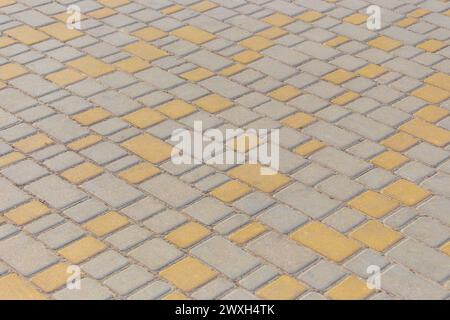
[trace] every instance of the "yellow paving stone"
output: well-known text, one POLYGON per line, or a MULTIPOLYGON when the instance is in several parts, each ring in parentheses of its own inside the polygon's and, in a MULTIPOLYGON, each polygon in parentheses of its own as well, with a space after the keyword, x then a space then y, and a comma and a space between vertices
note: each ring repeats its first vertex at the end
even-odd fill
POLYGON ((324 44, 331 47, 336 47, 348 42, 350 39, 344 36, 338 36, 330 40, 329 40, 324 44))
POLYGON ((398 23, 397 21, 397 26, 401 27, 406 28, 418 22, 418 19, 412 18, 406 18, 402 20, 401 19, 398 23))
POLYGON ((296 20, 286 15, 279 13, 275 13, 263 19, 263 21, 270 24, 274 26, 281 27, 294 22, 296 20))
POLYGON ((445 74, 440 72, 437 72, 430 76, 423 81, 436 87, 438 87, 447 91, 450 91, 450 75, 445 74))
POLYGON ((114 10, 110 8, 104 8, 100 9, 86 14, 96 19, 102 19, 116 14, 118 13, 114 10))
POLYGON ((339 69, 335 71, 330 73, 323 77, 323 79, 338 85, 348 81, 356 76, 354 73, 341 69, 339 69))
POLYGON ((185 26, 170 32, 177 37, 191 42, 197 44, 202 44, 212 40, 216 38, 215 37, 214 35, 206 31, 196 27, 192 26, 185 26))
POLYGON ((353 14, 344 18, 343 21, 351 24, 358 25, 367 22, 368 17, 365 15, 360 13, 357 13, 353 14))
POLYGON ((2 216, 0 216, 0 225, 4 223, 5 223, 6 219, 2 216))
POLYGON ((71 150, 78 151, 84 149, 97 143, 102 140, 102 136, 92 134, 74 141, 68 144, 68 148, 73 149, 71 150))
POLYGON ((67 281, 71 275, 68 271, 69 265, 63 263, 59 263, 52 266, 39 273, 32 278, 31 277, 31 281, 42 290, 48 293, 60 288, 65 285, 66 285, 67 281))
POLYGON ((97 217, 91 220, 84 224, 84 226, 87 230, 100 237, 104 236, 108 234, 125 226, 129 223, 127 217, 124 216, 116 212, 112 211, 97 217))
POLYGON ((301 93, 300 90, 295 87, 290 85, 287 85, 280 88, 276 89, 269 93, 269 96, 279 101, 284 102, 288 101, 296 97, 301 93))
POLYGON ((9 6, 16 3, 16 1, 14 0, 0 0, 0 7, 4 7, 9 6))
POLYGON ((389 52, 401 46, 402 44, 401 42, 393 39, 386 36, 381 36, 377 38, 368 42, 369 45, 376 48, 389 52))
POLYGON ((155 109, 172 119, 177 119, 182 118, 196 111, 196 108, 190 104, 184 101, 179 99, 176 99, 159 106, 155 109))
POLYGON ((29 71, 28 70, 22 66, 18 64, 14 63, 7 63, 9 64, 1 65, 0 68, 0 80, 9 80, 25 74, 29 71))
POLYGON ((407 180, 402 179, 398 180, 385 188, 382 192, 408 206, 413 206, 427 198, 432 194, 429 191, 407 180))
POLYGON ((154 164, 159 163, 171 157, 172 147, 171 145, 155 137, 148 134, 143 134, 128 140, 120 145, 144 159, 149 161, 154 164))
POLYGON ((132 124, 137 128, 144 129, 161 122, 167 118, 163 114, 150 108, 145 107, 129 114, 123 117, 123 119, 132 124))
POLYGON ((241 52, 233 56, 233 59, 238 62, 243 64, 247 64, 252 62, 263 57, 263 55, 255 51, 250 50, 246 50, 246 51, 241 52))
POLYGON ((175 286, 184 291, 189 292, 203 285, 211 280, 217 276, 217 272, 213 269, 197 259, 191 257, 187 257, 165 269, 160 272, 160 276, 174 284, 175 286))
POLYGON ((390 171, 396 168, 397 168, 407 162, 410 159, 400 153, 393 151, 386 151, 372 159, 371 162, 376 165, 380 167, 390 171))
POLYGON ((274 45, 272 41, 260 36, 255 36, 242 40, 239 44, 251 50, 256 51, 260 51, 270 47, 274 45))
POLYGON ((147 162, 143 162, 125 170, 121 172, 118 176, 130 183, 140 183, 145 180, 159 173, 160 171, 158 168, 147 162))
POLYGON ((276 279, 263 287, 256 291, 256 295, 264 299, 271 300, 290 300, 294 299, 304 292, 306 291, 307 287, 294 278, 290 276, 286 275, 282 275, 276 279))
POLYGON ((355 100, 361 96, 357 93, 352 91, 348 91, 343 94, 339 96, 338 96, 332 100, 332 103, 341 106, 343 106, 355 100))
POLYGON ((430 39, 432 40, 428 40, 416 46, 419 48, 425 50, 425 51, 433 53, 440 50, 441 49, 446 46, 445 42, 439 41, 440 40, 430 39))
POLYGON ((88 126, 92 125, 108 118, 112 115, 110 112, 100 107, 96 107, 80 113, 72 117, 74 120, 83 125, 88 126))
POLYGON ((403 132, 399 132, 382 141, 381 144, 395 151, 397 151, 401 152, 406 150, 410 148, 416 144, 419 140, 408 134, 403 132))
POLYGON ((18 152, 12 152, 0 157, 0 168, 4 167, 11 164, 21 160, 25 158, 25 157, 22 153, 18 152))
POLYGON ((366 298, 372 294, 373 290, 368 288, 366 282, 360 279, 353 275, 349 275, 342 281, 332 288, 326 292, 326 296, 327 296, 334 300, 361 300, 366 298))
POLYGON ((60 175, 69 181, 74 184, 79 184, 84 182, 95 177, 104 172, 103 168, 88 162, 86 162, 66 170, 60 175))
POLYGON ((211 191, 211 195, 215 197, 224 202, 232 202, 242 197, 250 192, 251 188, 247 185, 235 180, 232 180, 218 187, 211 191))
POLYGON ((79 240, 70 244, 57 252, 72 263, 76 264, 80 263, 97 254, 105 250, 107 246, 102 242, 96 239, 91 236, 87 236, 79 240))
POLYGON ((161 12, 162 13, 166 15, 169 15, 180 11, 184 9, 181 5, 175 5, 162 9, 161 12))
POLYGON ((420 119, 416 118, 404 124, 399 129, 416 137, 438 146, 444 146, 450 143, 450 131, 444 129, 427 122, 420 119))
POLYGON ((308 156, 321 149, 325 147, 326 145, 325 143, 321 141, 316 139, 313 139, 295 148, 293 151, 297 153, 302 156, 308 156))
POLYGON ((262 165, 258 164, 244 164, 232 169, 228 173, 229 176, 240 180, 266 193, 270 193, 280 188, 290 182, 290 178, 284 174, 278 173, 271 175, 265 175, 261 174, 262 165))
POLYGON ((450 92, 434 86, 428 85, 426 85, 412 92, 412 95, 426 101, 430 103, 439 103, 449 98, 450 96, 450 92))
POLYGON ((214 75, 215 74, 207 69, 200 67, 193 70, 181 74, 181 78, 182 77, 190 81, 197 82, 205 79, 210 77, 214 75))
POLYGON ((53 144, 53 140, 52 140, 46 135, 42 133, 38 133, 34 135, 20 140, 14 143, 13 146, 14 147, 20 151, 26 153, 30 153, 32 152, 53 144))
POLYGON ((288 32, 285 30, 281 28, 277 27, 273 27, 269 28, 257 33, 256 35, 259 36, 272 40, 280 37, 287 34, 288 32))
POLYGON ((399 241, 402 237, 401 233, 395 231, 388 227, 384 225, 380 222, 375 220, 370 220, 350 233, 349 235, 353 238, 360 241, 365 244, 369 247, 373 249, 378 251, 383 252, 388 248, 399 241))
POLYGON ((297 18, 305 22, 313 22, 323 17, 324 16, 322 13, 315 11, 307 11, 307 12, 300 14, 297 18))
POLYGON ((171 232, 165 238, 175 245, 180 248, 186 248, 190 247, 203 239, 211 234, 211 231, 202 225, 196 222, 191 221, 185 224, 171 232))
POLYGON ((99 2, 106 6, 114 8, 117 7, 122 6, 129 3, 131 1, 127 0, 98 0, 98 2, 99 2))
POLYGON ((353 254, 360 249, 361 245, 356 241, 347 237, 335 230, 318 221, 312 221, 297 230, 291 234, 291 238, 300 243, 316 251, 332 261, 340 262, 353 254))
POLYGON ((0 82, 0 89, 2 89, 7 86, 4 82, 0 82))
POLYGON ((12 273, 2 277, 0 277, 0 300, 44 300, 47 298, 42 294, 29 283, 21 278, 16 274, 12 273))
POLYGON ((356 73, 365 77, 371 79, 378 77, 387 72, 387 70, 380 66, 375 64, 368 64, 368 65, 356 71, 356 73))
POLYGON ((391 212, 399 206, 398 202, 392 199, 374 191, 369 190, 353 199, 348 203, 349 207, 353 208, 360 211, 369 216, 376 218, 380 218, 386 215, 391 212))
POLYGON ((105 63, 102 61, 91 56, 88 55, 81 58, 68 62, 67 64, 72 67, 82 72, 87 75, 95 78, 106 74, 114 71, 114 67, 105 63))
POLYGON ((238 63, 237 63, 223 69, 219 72, 220 75, 228 77, 238 73, 246 69, 246 66, 242 64, 238 63))
POLYGON ((259 222, 253 222, 249 224, 232 233, 229 237, 230 240, 236 243, 241 245, 251 240, 265 232, 268 228, 259 222))
POLYGON ((76 29, 71 29, 67 28, 66 24, 59 22, 53 24, 42 27, 40 30, 46 33, 52 37, 57 39, 60 41, 65 42, 80 37, 84 35, 84 33, 76 29))
POLYGON ((34 29, 26 25, 23 25, 18 27, 4 31, 4 35, 5 34, 27 45, 32 45, 43 41, 49 39, 49 36, 42 32, 34 29))
POLYGON ((150 65, 150 64, 143 60, 137 57, 131 57, 114 63, 114 66, 121 70, 132 74, 133 73, 143 70, 151 66, 150 65))
POLYGON ((440 250, 446 254, 450 256, 450 241, 447 242, 447 243, 441 246, 440 250))
POLYGON ((211 1, 202 1, 200 2, 195 4, 189 7, 193 10, 199 12, 204 12, 212 9, 217 7, 219 5, 211 1))
POLYGON ((82 74, 74 70, 70 69, 66 69, 47 75, 45 78, 57 84, 62 87, 72 84, 81 80, 85 78, 85 75, 82 74))
POLYGON ((315 117, 303 112, 298 112, 285 118, 281 121, 282 124, 296 129, 303 128, 313 123, 317 120, 315 117))
POLYGON ((9 37, 5 36, 0 36, 0 48, 2 48, 8 46, 17 42, 17 41, 9 37))
POLYGON ((4 214, 7 218, 13 222, 18 225, 23 225, 28 223, 40 217, 49 213, 50 209, 44 204, 37 200, 33 200, 9 211, 4 214))
POLYGON ((213 94, 206 96, 194 101, 195 104, 206 111, 211 113, 215 113, 229 108, 233 105, 233 102, 230 100, 217 94, 213 94))
POLYGON ((182 300, 191 300, 187 296, 179 292, 171 292, 163 297, 162 300, 175 300, 177 301, 182 300))
POLYGON ((141 41, 131 44, 127 45, 124 49, 125 50, 132 54, 145 60, 152 61, 168 55, 168 53, 154 46, 141 41))
POLYGON ((418 18, 419 18, 426 15, 430 13, 432 11, 423 8, 419 8, 413 11, 408 14, 409 17, 418 18))
POLYGON ((447 110, 443 108, 437 106, 431 105, 429 105, 425 107, 416 112, 414 115, 426 121, 434 123, 439 121, 441 120, 450 114, 450 112, 447 110))
POLYGON ((145 41, 153 41, 164 37, 168 34, 167 33, 161 30, 154 27, 148 27, 141 29, 132 33, 132 35, 136 36, 141 39, 145 41))

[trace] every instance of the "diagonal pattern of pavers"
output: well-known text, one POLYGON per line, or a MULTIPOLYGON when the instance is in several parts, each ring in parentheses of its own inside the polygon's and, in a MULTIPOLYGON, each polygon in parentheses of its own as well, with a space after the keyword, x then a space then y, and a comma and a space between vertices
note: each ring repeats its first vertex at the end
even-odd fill
POLYGON ((134 0, 63 1, 59 0, 0 0, 0 299, 449 299, 450 265, 450 3, 444 0, 134 0), (231 128, 280 129, 280 170, 276 176, 263 176, 255 165, 174 164, 171 160, 173 130, 183 128, 192 131, 196 120, 202 120, 204 128, 226 129, 231 128), (71 290, 66 285, 69 265, 81 268, 81 290, 71 290), (368 6, 381 7, 381 29, 368 29, 368 6), (80 9, 80 28, 67 28, 68 3, 80 9), (369 288, 366 283, 373 265, 380 270, 381 288, 369 288))

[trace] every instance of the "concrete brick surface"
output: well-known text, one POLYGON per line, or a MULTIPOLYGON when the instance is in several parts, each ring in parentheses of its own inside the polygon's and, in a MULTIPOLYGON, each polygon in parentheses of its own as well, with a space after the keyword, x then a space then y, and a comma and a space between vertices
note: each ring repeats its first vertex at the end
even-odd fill
MULTIPOLYGON (((61 1, 0 0, 0 298, 97 299, 143 300, 152 299, 449 299, 450 233, 450 7, 448 1, 368 0, 259 0, 61 1), (179 165, 171 158, 176 142, 171 139, 176 129, 186 129, 192 134, 197 120, 217 134, 230 129, 279 129, 279 138, 270 152, 279 151, 278 174, 263 176, 257 166, 207 161, 179 165), (381 8, 381 29, 368 30, 366 10, 371 4, 381 8), (78 5, 82 13, 79 30, 66 27, 68 4, 78 5), (81 290, 70 290, 66 285, 68 265, 80 267, 81 290), (369 290, 366 283, 371 265, 381 269, 381 289, 369 290)), ((255 147, 245 142, 243 149, 237 144, 246 137, 228 140, 226 148, 248 158, 255 147)), ((265 136, 256 141, 262 147, 265 136)))

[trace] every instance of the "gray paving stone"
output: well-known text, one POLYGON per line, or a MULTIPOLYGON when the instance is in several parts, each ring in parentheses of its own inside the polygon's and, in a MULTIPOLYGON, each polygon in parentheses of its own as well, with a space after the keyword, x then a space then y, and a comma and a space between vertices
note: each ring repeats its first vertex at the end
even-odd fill
POLYGON ((170 285, 165 282, 161 281, 154 281, 148 285, 128 297, 128 300, 154 300, 162 296, 170 291, 171 287, 170 285))
POLYGON ((317 187, 319 190, 327 194, 333 198, 342 201, 346 201, 351 199, 363 191, 364 187, 360 184, 342 175, 334 175, 318 184, 317 187))
POLYGON ((278 204, 261 213, 257 218, 259 220, 265 224, 268 225, 283 234, 287 234, 307 222, 308 220, 307 216, 284 205, 278 204))
POLYGON ((279 235, 273 232, 270 232, 250 242, 246 247, 252 252, 262 257, 283 270, 289 273, 295 273, 303 269, 312 263, 317 257, 313 252, 299 245, 285 237, 286 236, 279 235))
POLYGON ((71 242, 76 240, 82 237, 86 232, 77 225, 69 221, 56 227, 49 230, 39 235, 37 238, 51 249, 58 249, 66 245, 71 242))
POLYGON ((371 249, 366 249, 345 263, 345 267, 362 278, 367 279, 371 275, 367 271, 369 266, 377 266, 382 270, 390 264, 389 260, 375 251, 371 249))
POLYGON ((93 194, 113 207, 117 208, 122 207, 136 200, 142 196, 142 192, 131 186, 127 184, 122 180, 115 177, 110 174, 104 174, 100 176, 82 184, 82 188, 93 194))
POLYGON ((333 263, 325 261, 320 261, 319 263, 313 266, 305 272, 300 275, 298 279, 312 287, 321 291, 325 290, 345 276, 346 272, 339 266, 333 263))
POLYGON ((418 210, 428 216, 433 217, 448 225, 450 224, 450 218, 446 212, 450 205, 450 200, 444 197, 438 196, 434 196, 419 206, 418 210))
POLYGON ((73 206, 62 212, 63 214, 78 223, 82 223, 95 217, 106 211, 107 209, 106 205, 95 199, 88 199, 73 206))
POLYGON ((350 209, 346 207, 344 207, 324 219, 323 222, 342 233, 346 233, 352 229, 366 220, 366 217, 361 213, 355 210, 350 209))
POLYGON ((311 159, 318 162, 323 165, 339 172, 346 176, 353 177, 360 174, 370 168, 370 165, 366 162, 359 159, 344 152, 330 147, 327 147, 321 150, 320 150, 311 156, 311 159))
POLYGON ((136 245, 144 241, 150 237, 152 233, 147 230, 136 225, 131 225, 126 228, 114 233, 106 238, 105 241, 109 243, 120 250, 127 250, 136 245))
POLYGON ((104 286, 96 281, 89 278, 82 279, 80 284, 81 288, 80 290, 72 290, 65 288, 53 294, 53 297, 58 300, 106 300, 112 298, 113 296, 112 292, 104 286))
POLYGON ((271 266, 263 265, 239 281, 239 284, 243 287, 248 290, 253 291, 260 287, 264 284, 274 279, 279 273, 277 269, 271 266))
POLYGON ((316 219, 320 219, 339 206, 339 202, 328 197, 318 192, 311 188, 298 183, 295 183, 275 194, 276 198, 297 209, 309 216, 316 219))
POLYGON ((444 281, 450 275, 450 258, 444 254, 436 251, 414 240, 408 239, 388 251, 387 255, 400 263, 413 270, 422 274, 428 278, 438 282, 444 281))
POLYGON ((450 228, 439 222, 439 221, 429 217, 420 217, 408 225, 403 231, 403 233, 432 247, 437 247, 445 243, 450 237, 450 228))
POLYGON ((226 275, 232 279, 235 279, 246 273, 255 267, 256 267, 261 261, 222 237, 218 236, 215 236, 194 247, 191 251, 192 254, 226 275))
POLYGON ((407 299, 417 300, 424 299, 445 299, 448 295, 448 291, 436 284, 426 280, 423 278, 413 273, 407 269, 399 265, 394 265, 382 274, 382 278, 381 285, 384 290, 407 299))
POLYGON ((363 116, 356 114, 351 114, 338 122, 338 126, 339 125, 347 129, 357 133, 365 137, 374 141, 379 141, 384 138, 392 134, 394 131, 393 129, 387 126, 363 116))
POLYGON ((128 260, 117 252, 109 250, 98 255, 81 266, 82 270, 91 276, 96 279, 102 279, 116 271, 124 267, 128 264, 128 260))
POLYGON ((129 217, 136 221, 140 221, 149 217, 162 210, 164 207, 162 203, 155 199, 150 197, 146 197, 120 210, 129 217))
POLYGON ((48 173, 46 169, 41 166, 30 160, 25 160, 10 166, 2 170, 1 173, 6 177, 12 181, 17 185, 23 185, 28 183, 39 178, 40 178, 48 173))
POLYGON ((141 184, 141 188, 147 191, 159 199, 177 208, 182 207, 192 202, 200 197, 201 193, 183 182, 172 176, 167 174, 161 174, 141 184))
POLYGON ((42 120, 37 122, 35 125, 40 129, 47 133, 51 136, 59 140, 64 143, 67 143, 87 135, 89 132, 87 129, 82 127, 75 122, 69 118, 63 115, 58 114, 42 120))
POLYGON ((422 184, 423 187, 434 192, 445 196, 450 197, 450 175, 448 175, 444 173, 437 173, 437 174, 425 180, 422 184))
POLYGON ((20 234, 5 240, 1 241, 0 252, 0 258, 22 274, 26 276, 30 276, 55 263, 58 261, 58 257, 40 243, 29 236, 21 232, 20 234))
POLYGON ((77 202, 81 200, 86 197, 86 194, 74 186, 65 181, 57 176, 53 175, 49 175, 34 182, 26 186, 25 189, 33 194, 39 198, 45 201, 57 209, 61 209, 77 202))
POLYGON ((193 298, 199 300, 209 300, 214 299, 221 295, 230 289, 234 286, 232 282, 222 277, 219 277, 209 282, 205 285, 193 292, 192 295, 193 298))
POLYGON ((261 192, 257 191, 252 193, 234 202, 233 206, 251 215, 253 215, 268 207, 275 202, 273 199, 261 192))
POLYGON ((129 256, 134 258, 149 268, 150 270, 155 271, 160 269, 171 263, 181 257, 183 253, 172 245, 165 241, 156 237, 155 239, 149 240, 145 242, 141 245, 134 249, 129 252, 129 256))

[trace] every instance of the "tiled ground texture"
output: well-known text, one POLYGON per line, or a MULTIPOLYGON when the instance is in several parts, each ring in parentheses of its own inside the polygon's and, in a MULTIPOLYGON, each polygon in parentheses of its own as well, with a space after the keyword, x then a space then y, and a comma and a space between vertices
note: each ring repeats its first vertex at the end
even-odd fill
POLYGON ((450 76, 450 3, 436 0, 306 0, 286 1, 108 0, 94 1, 0 0, 0 291, 0 298, 229 299, 275 298, 290 299, 413 299, 417 298, 444 299, 449 297, 450 253, 450 76), (261 177, 254 166, 173 165, 170 160, 169 134, 178 127, 191 128, 195 119, 204 121, 204 127, 281 128, 281 174, 261 177), (367 30, 365 10, 371 3, 382 7, 383 28, 377 32, 367 30), (71 3, 82 7, 81 31, 65 29, 66 9, 71 3), (67 265, 79 265, 83 271, 82 290, 66 290, 67 265), (370 291, 365 284, 369 264, 382 267, 382 291, 370 291))

